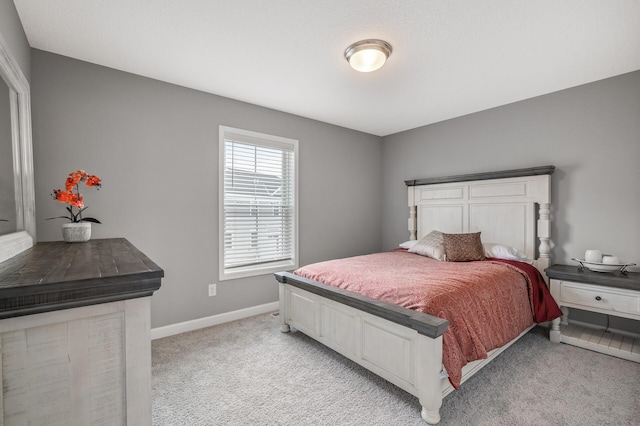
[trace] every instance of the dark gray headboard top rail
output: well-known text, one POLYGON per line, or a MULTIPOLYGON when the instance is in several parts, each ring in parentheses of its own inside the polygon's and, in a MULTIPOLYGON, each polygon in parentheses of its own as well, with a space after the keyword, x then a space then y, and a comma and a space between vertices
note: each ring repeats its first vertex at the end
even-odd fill
POLYGON ((417 179, 405 181, 406 186, 431 185, 436 184, 482 180, 495 179, 528 176, 553 174, 556 166, 548 165, 549 166, 544 166, 529 168, 517 169, 502 171, 489 172, 450 176, 442 177, 417 179))

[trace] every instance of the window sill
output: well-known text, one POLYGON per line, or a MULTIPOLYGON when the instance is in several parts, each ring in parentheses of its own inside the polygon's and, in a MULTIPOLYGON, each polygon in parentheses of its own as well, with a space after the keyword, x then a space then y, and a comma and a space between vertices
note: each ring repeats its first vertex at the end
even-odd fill
POLYGON ((220 281, 264 275, 270 274, 283 271, 290 271, 298 268, 298 263, 291 261, 285 261, 283 262, 273 263, 268 265, 252 266, 247 267, 235 268, 228 270, 221 270, 219 277, 220 281))

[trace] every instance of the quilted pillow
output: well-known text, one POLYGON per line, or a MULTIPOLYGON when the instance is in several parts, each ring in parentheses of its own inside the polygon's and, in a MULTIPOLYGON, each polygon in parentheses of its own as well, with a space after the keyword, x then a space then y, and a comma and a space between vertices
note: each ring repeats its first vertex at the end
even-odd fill
POLYGON ((443 244, 443 233, 434 230, 423 237, 414 245, 408 250, 408 252, 430 257, 439 260, 444 260, 445 256, 445 252, 443 244))
POLYGON ((484 250, 480 236, 480 232, 475 233, 455 234, 443 234, 443 244, 446 256, 444 260, 451 262, 460 262, 485 260, 484 250))

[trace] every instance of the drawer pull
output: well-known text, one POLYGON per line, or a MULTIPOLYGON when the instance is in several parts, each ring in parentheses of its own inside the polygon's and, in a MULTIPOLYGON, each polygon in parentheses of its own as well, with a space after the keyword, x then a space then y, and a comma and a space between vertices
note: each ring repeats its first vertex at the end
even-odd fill
POLYGON ((596 295, 595 300, 600 301, 602 300, 601 296, 597 296, 596 295))

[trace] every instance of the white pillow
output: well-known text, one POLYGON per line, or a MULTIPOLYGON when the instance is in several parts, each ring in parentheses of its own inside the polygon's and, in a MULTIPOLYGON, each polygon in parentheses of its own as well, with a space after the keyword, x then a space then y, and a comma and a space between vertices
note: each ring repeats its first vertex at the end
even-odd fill
POLYGON ((423 237, 414 245, 408 250, 409 253, 413 253, 429 257, 443 261, 445 258, 445 251, 443 241, 443 236, 442 232, 436 231, 432 231, 423 237))
POLYGON ((417 242, 418 244, 418 240, 410 240, 399 244, 399 246, 400 248, 409 249, 413 247, 417 242))
POLYGON ((526 255, 519 251, 515 248, 506 246, 501 244, 489 243, 484 243, 483 246, 486 257, 490 257, 495 258, 509 260, 514 260, 531 264, 532 262, 526 255))

